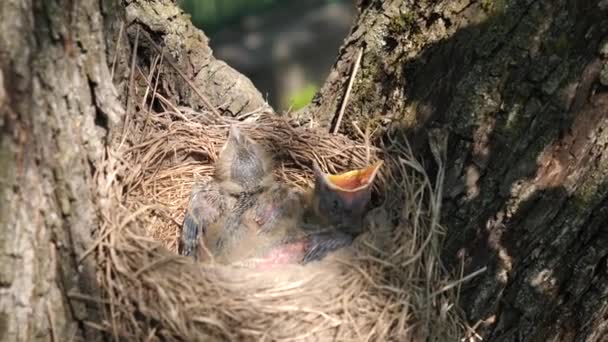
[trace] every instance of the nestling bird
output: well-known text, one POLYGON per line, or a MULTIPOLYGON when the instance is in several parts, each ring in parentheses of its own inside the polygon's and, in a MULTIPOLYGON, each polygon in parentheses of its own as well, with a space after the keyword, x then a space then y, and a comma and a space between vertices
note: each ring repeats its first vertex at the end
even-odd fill
POLYGON ((270 186, 273 182, 272 170, 273 166, 271 157, 263 147, 248 136, 241 132, 234 124, 230 129, 229 136, 227 141, 221 150, 215 166, 214 178, 225 190, 232 194, 251 193, 257 192, 261 189, 270 186))
POLYGON ((329 253, 351 244, 354 239, 363 229, 363 221, 371 196, 371 187, 382 162, 361 169, 354 170, 337 175, 324 174, 315 164, 315 188, 303 193, 280 184, 276 184, 260 194, 251 208, 243 213, 241 233, 245 241, 241 247, 233 251, 225 261, 245 261, 261 267, 270 267, 277 264, 292 263, 306 263, 322 259, 329 253))
POLYGON ((383 162, 380 161, 361 169, 357 169, 334 175, 324 173, 316 162, 312 163, 315 176, 314 191, 308 193, 307 200, 308 204, 307 209, 303 216, 304 223, 335 227, 339 230, 352 235, 358 235, 363 229, 363 220, 368 211, 370 202, 373 183, 383 162))
POLYGON ((213 180, 195 186, 191 195, 183 225, 180 247, 180 254, 194 257, 195 261, 211 259, 222 264, 242 263, 268 267, 278 264, 293 263, 304 263, 321 259, 329 253, 350 244, 363 227, 363 220, 371 194, 371 186, 382 163, 336 175, 325 174, 314 163, 315 187, 304 193, 275 181, 272 176, 272 161, 264 148, 232 126, 228 139, 219 155, 213 180))
MULTIPOLYGON (((252 196, 273 184, 272 172, 272 161, 265 149, 240 131, 236 126, 231 126, 227 140, 221 150, 217 161, 213 179, 205 183, 195 185, 191 193, 182 227, 179 249, 181 255, 190 256, 197 260, 205 255, 201 243, 201 239, 205 234, 216 237, 217 244, 222 245, 227 239, 229 244, 234 237, 231 230, 238 229, 240 212, 244 211, 250 204, 252 196)), ((221 246, 205 245, 212 253, 221 246)))

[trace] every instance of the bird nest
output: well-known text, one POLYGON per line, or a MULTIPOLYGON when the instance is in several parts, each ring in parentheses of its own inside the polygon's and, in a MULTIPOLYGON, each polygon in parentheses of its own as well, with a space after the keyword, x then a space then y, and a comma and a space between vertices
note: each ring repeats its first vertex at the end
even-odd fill
POLYGON ((294 127, 281 118, 261 113, 257 119, 238 123, 242 130, 271 151, 275 161, 277 179, 302 188, 310 186, 312 179, 311 165, 314 159, 329 172, 338 172, 363 166, 376 158, 385 162, 375 183, 376 208, 369 213, 370 228, 357 239, 352 247, 335 253, 322 261, 305 265, 286 265, 265 271, 196 263, 177 254, 177 243, 187 200, 193 184, 210 176, 219 151, 235 119, 174 107, 164 112, 141 112, 129 118, 127 128, 110 151, 98 177, 102 227, 95 250, 99 267, 99 276, 108 313, 102 327, 116 339, 207 341, 223 340, 288 341, 296 340, 343 341, 388 341, 451 340, 461 335, 462 326, 454 310, 459 281, 450 280, 440 262, 439 253, 443 238, 443 230, 439 223, 442 177, 441 148, 433 147, 436 157, 434 168, 437 172, 430 177, 412 154, 403 137, 372 139, 364 136, 352 138, 323 133, 304 127, 294 127), (376 146, 369 145, 372 140, 384 141, 376 146))

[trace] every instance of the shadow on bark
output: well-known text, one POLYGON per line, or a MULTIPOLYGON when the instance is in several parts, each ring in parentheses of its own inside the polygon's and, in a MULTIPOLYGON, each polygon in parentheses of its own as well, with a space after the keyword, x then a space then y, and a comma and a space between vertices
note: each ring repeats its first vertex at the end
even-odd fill
MULTIPOLYGON (((606 329, 603 314, 607 307, 604 297, 608 292, 606 264, 608 234, 601 227, 608 217, 607 153, 603 148, 608 140, 606 113, 608 93, 597 81, 602 63, 598 52, 601 41, 607 37, 605 11, 598 10, 598 0, 584 3, 536 1, 528 4, 518 2, 480 24, 466 26, 451 37, 428 47, 414 60, 404 64, 406 80, 395 78, 393 70, 387 71, 383 91, 387 97, 404 83, 407 101, 416 104, 418 121, 428 128, 436 128, 449 132, 449 145, 443 216, 448 232, 444 252, 445 261, 457 272, 463 261, 465 274, 487 265, 489 270, 464 286, 461 305, 471 325, 483 320, 477 329, 487 341, 562 341, 601 340, 606 329)), ((423 130, 403 127, 392 133, 408 135, 421 156, 430 156, 423 130)), ((396 45, 386 44, 388 50, 396 45)))

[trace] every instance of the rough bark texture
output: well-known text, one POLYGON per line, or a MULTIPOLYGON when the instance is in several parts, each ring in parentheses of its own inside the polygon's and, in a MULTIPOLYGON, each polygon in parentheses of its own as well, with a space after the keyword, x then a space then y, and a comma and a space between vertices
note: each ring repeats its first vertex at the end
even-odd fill
POLYGON ((352 119, 389 127, 418 136, 421 128, 436 127, 449 132, 449 155, 443 215, 448 232, 444 258, 457 270, 462 260, 468 273, 487 265, 488 270, 465 287, 461 304, 471 324, 478 322, 477 330, 488 341, 605 341, 608 337, 608 233, 605 223, 608 219, 608 95, 605 75, 608 71, 608 1, 527 0, 481 1, 371 1, 360 2, 361 15, 323 89, 304 114, 312 114, 322 126, 329 127, 340 106, 353 62, 359 48, 364 47, 363 59, 341 128, 348 133, 352 119))
MULTIPOLYGON (((105 337, 92 327, 105 317, 99 304, 101 295, 97 286, 93 253, 85 254, 93 244, 99 219, 100 192, 95 182, 99 164, 108 146, 120 136, 128 91, 142 91, 137 87, 129 87, 129 69, 137 28, 141 31, 138 58, 150 61, 159 55, 144 38, 148 35, 162 46, 167 56, 216 107, 233 116, 256 110, 271 111, 250 81, 211 56, 206 37, 194 28, 187 18, 171 1, 55 0, 7 0, 0 2, 0 160, 2 167, 0 174, 0 341, 58 341, 99 340, 105 337)), ((191 92, 184 79, 165 63, 164 88, 175 95, 174 104, 201 105, 201 98, 191 92)))
POLYGON ((226 115, 239 116, 257 112, 273 112, 272 108, 267 104, 261 94, 253 85, 250 80, 236 71, 225 63, 214 58, 207 37, 191 23, 190 18, 170 0, 160 0, 158 1, 125 1, 126 9, 127 31, 131 42, 135 41, 138 28, 142 36, 139 40, 140 65, 151 65, 154 58, 161 54, 153 45, 162 47, 166 61, 159 67, 164 80, 162 87, 164 94, 172 94, 168 97, 177 104, 187 104, 196 108, 208 108, 192 88, 196 88, 206 97, 213 107, 217 108, 226 115), (179 75, 176 68, 192 83, 190 84, 179 75))
POLYGON ((0 244, 0 341, 68 340, 96 340, 102 337, 97 331, 87 328, 84 321, 99 321, 101 313, 94 302, 72 299, 83 294, 92 298, 98 298, 94 260, 90 257, 80 261, 84 251, 91 245, 93 231, 98 224, 93 183, 96 162, 103 156, 110 126, 119 122, 122 111, 111 81, 106 59, 100 3, 96 1, 33 1, 7 0, 0 3, 0 107, 2 132, 0 150, 2 163, 0 244))

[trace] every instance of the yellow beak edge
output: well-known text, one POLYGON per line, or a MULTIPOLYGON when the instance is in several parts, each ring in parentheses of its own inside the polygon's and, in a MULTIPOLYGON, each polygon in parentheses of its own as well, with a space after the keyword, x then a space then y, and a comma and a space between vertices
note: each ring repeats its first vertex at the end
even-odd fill
POLYGON ((380 168, 383 164, 383 161, 379 161, 365 168, 348 171, 343 173, 334 175, 326 174, 325 177, 329 186, 334 189, 349 192, 356 192, 369 187, 373 182, 380 168))

